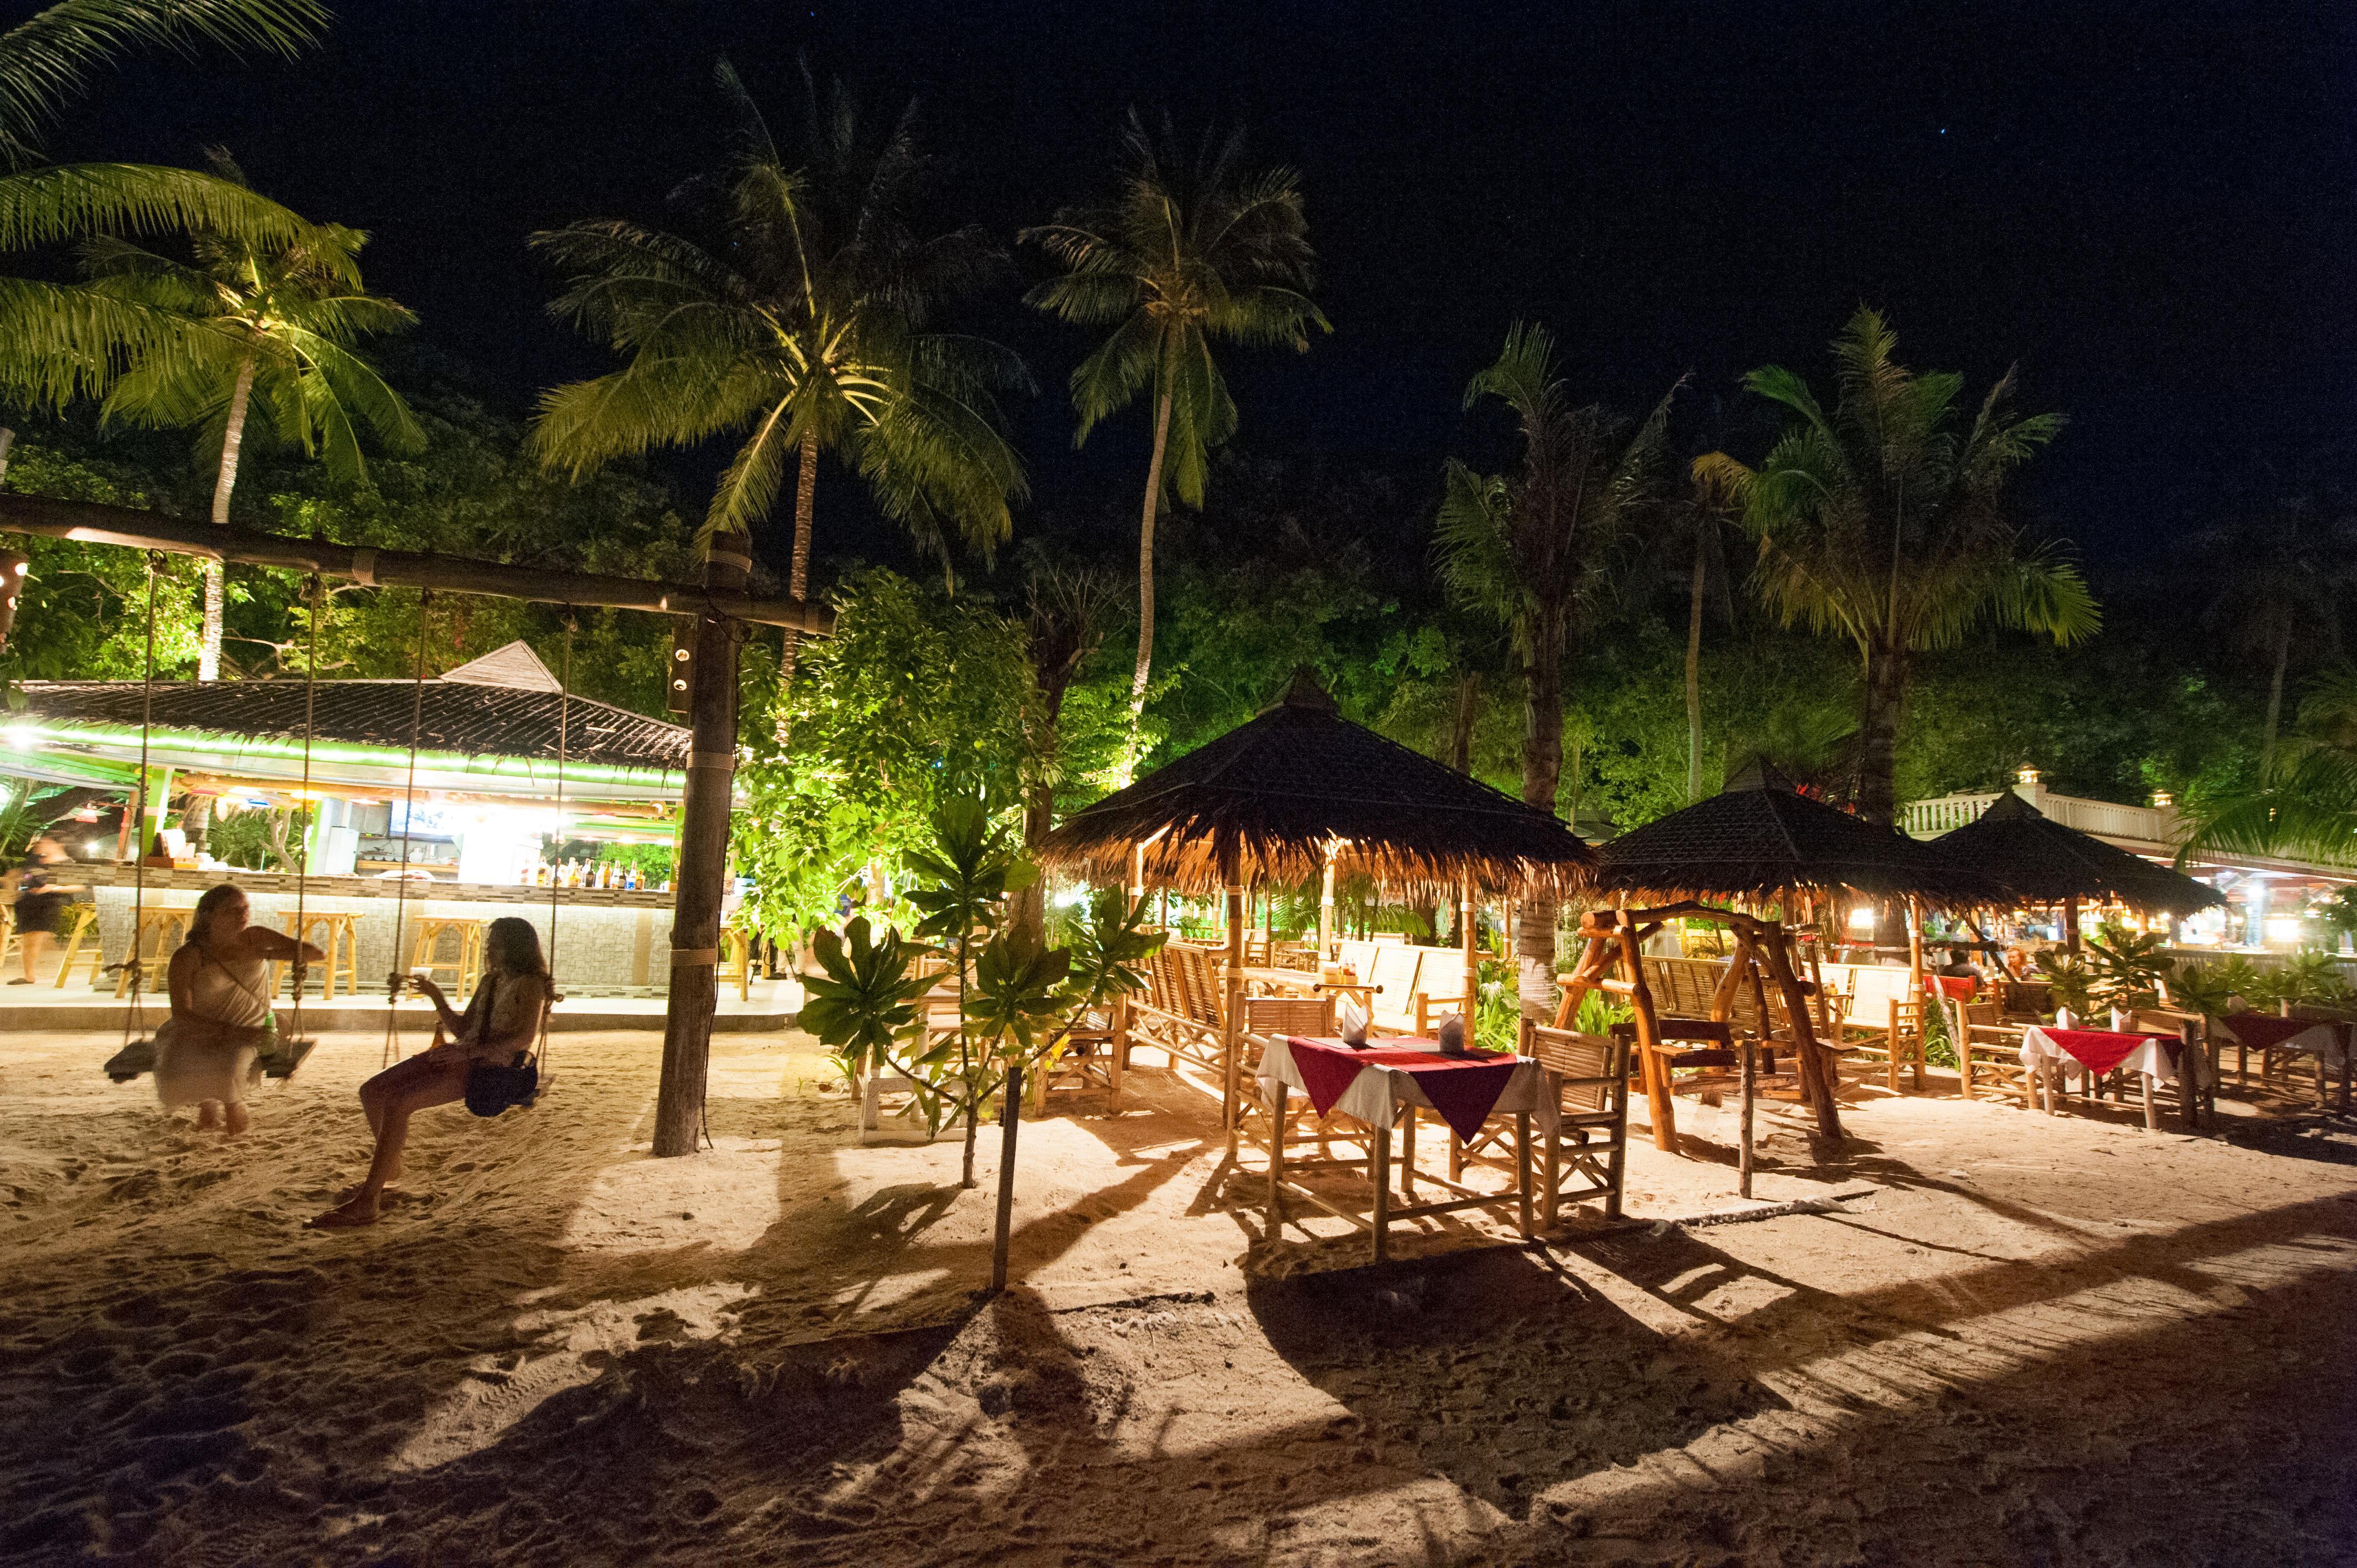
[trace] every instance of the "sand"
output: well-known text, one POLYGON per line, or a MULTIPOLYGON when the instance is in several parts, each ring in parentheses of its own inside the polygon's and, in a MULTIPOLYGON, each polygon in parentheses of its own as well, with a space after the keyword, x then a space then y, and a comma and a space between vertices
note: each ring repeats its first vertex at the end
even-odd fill
MULTIPOLYGON (((2357 1132, 2345 1123, 2236 1116, 2230 1139, 2147 1134, 2131 1116, 2071 1117, 1852 1088, 1849 1157, 1816 1167, 1792 1108, 1767 1113, 1761 1201, 1857 1193, 1825 1213, 1709 1227, 1579 1225, 1535 1248, 1486 1218, 1430 1222, 1380 1272, 1336 1222, 1265 1243, 1254 1180, 1222 1196, 1213 1121, 1200 1097, 1158 1074, 1135 1074, 1119 1116, 1089 1095, 1022 1127, 1013 1290, 985 1299, 996 1132, 986 1130, 981 1191, 957 1190, 957 1145, 858 1147, 855 1109, 804 1036, 719 1036, 706 1155, 649 1159, 657 1035, 564 1036, 544 1103, 485 1123, 456 1108, 420 1118, 406 1190, 373 1231, 329 1236, 301 1228, 362 1165, 353 1088, 380 1060, 376 1038, 329 1038, 294 1082, 258 1090, 253 1133, 228 1146, 96 1070, 114 1041, 84 1036, 0 1040, 0 1560, 145 1563, 2337 1563, 2357 1558, 2357 1412, 2348 1393, 2357 1295, 2357 1132)), ((1681 1102, 1703 1160, 1635 1151, 1630 1210, 1642 1221, 1734 1208, 1729 1112, 1681 1102)))

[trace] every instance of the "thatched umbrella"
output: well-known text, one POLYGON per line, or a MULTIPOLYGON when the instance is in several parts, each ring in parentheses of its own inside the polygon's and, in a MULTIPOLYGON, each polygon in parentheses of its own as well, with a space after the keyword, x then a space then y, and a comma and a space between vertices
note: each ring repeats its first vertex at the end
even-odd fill
POLYGON ((1873 823, 1798 793, 1789 779, 1764 762, 1754 761, 1731 777, 1721 792, 1609 841, 1602 848, 1596 884, 1601 890, 1669 899, 1774 901, 1792 894, 1847 890, 1878 898, 1907 898, 1935 906, 1958 907, 1985 902, 2003 892, 1993 880, 1886 826, 1873 823))
POLYGON ((1075 814, 1048 835, 1035 853, 1041 864, 1106 883, 1130 876, 1135 897, 1149 877, 1185 891, 1226 893, 1228 942, 1226 1049, 1230 1125, 1234 1125, 1236 1040, 1240 1029, 1243 888, 1255 879, 1298 884, 1322 873, 1321 957, 1337 865, 1365 871, 1390 884, 1458 891, 1469 1014, 1477 990, 1470 906, 1476 890, 1568 892, 1587 884, 1596 854, 1559 820, 1340 716, 1330 697, 1305 674, 1297 676, 1281 699, 1255 718, 1075 814))
POLYGON ((2161 911, 2179 915, 2226 902, 2221 893, 2171 868, 2159 865, 2052 820, 2008 788, 1979 818, 1932 841, 1932 847, 1953 865, 1996 880, 2013 903, 2061 905, 2063 909, 2067 944, 2072 951, 2078 947, 2078 901, 2083 898, 2115 900, 2142 912, 2161 911))

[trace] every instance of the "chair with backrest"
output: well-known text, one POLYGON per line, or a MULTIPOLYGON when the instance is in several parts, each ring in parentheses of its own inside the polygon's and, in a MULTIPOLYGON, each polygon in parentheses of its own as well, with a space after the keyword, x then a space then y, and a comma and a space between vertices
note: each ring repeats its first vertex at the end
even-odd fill
POLYGON ((1415 995, 1425 950, 1400 943, 1387 943, 1375 946, 1370 968, 1361 978, 1373 988, 1370 1004, 1370 1027, 1392 1034, 1410 1034, 1415 1030, 1415 995))
POLYGON ((1964 1037, 1957 1048, 1963 1098, 1999 1097, 2019 1100, 2026 1107, 2031 1103, 2030 1075, 2018 1058, 2026 1025, 2007 1020, 2006 1005, 1996 1001, 1978 1001, 1964 1004, 1964 1037))
POLYGON ((1558 1203, 1600 1197, 1606 1200, 1608 1217, 1617 1218, 1625 1166, 1630 1044, 1617 1030, 1610 1038, 1524 1021, 1521 1050, 1557 1078, 1560 1131, 1542 1144, 1542 1224, 1552 1225, 1558 1203), (1586 1186, 1565 1189, 1566 1175, 1584 1178, 1586 1186))
POLYGON ((1879 1062, 1885 1065, 1888 1088, 1896 1093, 1900 1088, 1900 1076, 1903 1067, 1910 1071, 1912 1087, 1919 1090, 1924 1085, 1926 1000, 1921 997, 1890 999, 1884 1022, 1873 1026, 1852 1020, 1846 1023, 1842 1052, 1869 1063, 1879 1062))

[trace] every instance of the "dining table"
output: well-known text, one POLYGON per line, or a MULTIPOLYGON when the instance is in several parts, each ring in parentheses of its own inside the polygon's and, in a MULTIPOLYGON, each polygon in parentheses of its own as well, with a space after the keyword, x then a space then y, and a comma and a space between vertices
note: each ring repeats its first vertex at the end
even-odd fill
POLYGON ((2082 1029, 2051 1024, 2026 1027, 2018 1056, 2048 1113, 2054 1112, 2057 1086, 2095 1095, 2103 1080, 2118 1071, 2141 1079, 2143 1113, 2147 1130, 2158 1130, 2158 1112, 2154 1091, 2155 1084, 2175 1084, 2189 1131, 2197 1123, 2200 1091, 2207 1080, 2207 1062, 2199 1045, 2179 1036, 2137 1031, 2082 1029))
POLYGON ((2316 1060, 2318 1105, 2326 1107, 2330 1078, 2340 1078, 2340 1109, 2349 1110, 2351 1096, 2351 1024, 2342 1022, 2247 1012, 2228 1015, 2218 1021, 2237 1043, 2239 1057, 2238 1078, 2248 1082, 2248 1052, 2255 1049, 2263 1053, 2263 1077, 2266 1054, 2278 1053, 2310 1056, 2316 1060))
MULTIPOLYGON (((1388 1257, 1388 1228, 1395 1220, 1512 1204, 1523 1238, 1533 1234, 1532 1132, 1534 1124, 1552 1141, 1560 1122, 1560 1078, 1534 1058, 1503 1052, 1444 1053, 1435 1039, 1394 1037, 1370 1047, 1330 1037, 1277 1036, 1266 1040, 1256 1073, 1271 1115, 1267 1234, 1278 1234, 1287 1197, 1300 1197, 1372 1232, 1376 1262, 1388 1257), (1372 1188, 1372 1214, 1363 1219, 1287 1176, 1286 1147, 1289 1096, 1302 1092, 1319 1116, 1346 1115, 1372 1131, 1368 1174, 1372 1188), (1492 1118, 1512 1118, 1513 1184, 1502 1192, 1480 1191, 1458 1179, 1416 1170, 1414 1135, 1419 1112, 1430 1112, 1446 1123, 1460 1146, 1477 1142, 1492 1118), (1401 1128, 1400 1202, 1393 1202, 1393 1133, 1401 1128), (1427 1181, 1453 1195, 1437 1201, 1415 1202, 1416 1181, 1427 1181)), ((1355 1161, 1302 1161, 1295 1166, 1357 1165, 1355 1161)))

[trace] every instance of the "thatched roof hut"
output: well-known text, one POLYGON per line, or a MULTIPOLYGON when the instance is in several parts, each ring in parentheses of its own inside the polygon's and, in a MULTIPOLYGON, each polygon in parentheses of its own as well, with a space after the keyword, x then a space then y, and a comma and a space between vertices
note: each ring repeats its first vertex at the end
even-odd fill
POLYGON ((1135 846, 1145 843, 1146 879, 1184 891, 1210 892, 1233 881, 1310 882, 1326 869, 1330 850, 1344 867, 1371 874, 1392 886, 1456 890, 1469 880, 1490 889, 1568 891, 1586 884, 1596 854, 1558 819, 1340 716, 1331 699, 1305 674, 1257 717, 1079 812, 1049 834, 1037 854, 1043 864, 1103 882, 1125 881, 1135 846))
POLYGON ((2180 916, 2226 901, 2222 894, 2171 868, 2157 865, 2052 820, 2008 788, 1979 818, 1934 840, 1931 846, 1956 866, 1996 879, 2017 903, 2059 904, 2076 899, 2115 900, 2141 912, 2165 911, 2180 916))
POLYGON ((1954 907, 1989 901, 2002 891, 1994 882, 1904 835, 1799 794, 1784 775, 1756 760, 1730 778, 1722 792, 1609 841, 1601 849, 1596 885, 1602 890, 1668 900, 1772 899, 1788 892, 1846 890, 1878 898, 1914 897, 1932 906, 1954 907))

